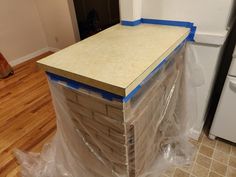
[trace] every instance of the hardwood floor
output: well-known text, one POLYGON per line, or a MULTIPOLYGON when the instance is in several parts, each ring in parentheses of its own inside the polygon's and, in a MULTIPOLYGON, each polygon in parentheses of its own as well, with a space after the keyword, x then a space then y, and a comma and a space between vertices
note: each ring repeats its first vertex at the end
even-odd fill
POLYGON ((15 74, 8 78, 0 81, 0 177, 14 177, 19 176, 19 167, 12 151, 17 148, 26 151, 40 152, 43 144, 50 140, 56 130, 55 115, 47 82, 44 72, 38 69, 35 62, 40 59, 53 53, 49 52, 22 64, 14 68, 15 74))

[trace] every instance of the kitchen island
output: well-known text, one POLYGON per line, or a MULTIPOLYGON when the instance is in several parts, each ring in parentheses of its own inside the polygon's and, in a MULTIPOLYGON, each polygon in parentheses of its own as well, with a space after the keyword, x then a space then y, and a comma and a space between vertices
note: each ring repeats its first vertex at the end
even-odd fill
POLYGON ((74 176, 89 177, 105 177, 118 176, 137 177, 150 170, 154 165, 163 143, 172 134, 178 133, 172 120, 180 117, 181 107, 184 103, 183 98, 184 45, 190 32, 189 28, 158 25, 142 24, 133 27, 123 26, 118 24, 82 41, 39 61, 38 65, 47 73, 57 115, 57 123, 58 129, 57 133, 58 143, 56 147, 58 151, 64 155, 58 155, 58 162, 74 176))

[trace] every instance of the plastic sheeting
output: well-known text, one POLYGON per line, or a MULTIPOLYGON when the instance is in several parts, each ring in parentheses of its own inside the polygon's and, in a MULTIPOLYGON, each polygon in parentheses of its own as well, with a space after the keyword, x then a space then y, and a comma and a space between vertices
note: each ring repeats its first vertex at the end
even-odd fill
POLYGON ((107 100, 103 98, 97 93, 90 90, 70 88, 67 83, 49 79, 49 83, 57 118, 57 132, 52 142, 45 145, 41 153, 25 153, 19 150, 16 151, 16 155, 20 163, 22 168, 21 172, 23 177, 135 177, 158 176, 166 169, 174 165, 184 165, 190 163, 194 152, 193 146, 188 142, 187 133, 189 129, 188 117, 186 117, 186 92, 193 88, 186 81, 185 74, 185 69, 188 64, 184 60, 184 46, 174 52, 160 69, 156 71, 142 83, 142 87, 126 104, 120 100, 107 100))

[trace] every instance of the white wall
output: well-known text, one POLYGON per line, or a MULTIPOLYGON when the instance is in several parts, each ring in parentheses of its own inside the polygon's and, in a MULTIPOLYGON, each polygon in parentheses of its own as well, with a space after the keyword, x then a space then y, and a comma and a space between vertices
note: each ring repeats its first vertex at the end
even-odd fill
POLYGON ((142 1, 144 0, 122 0, 118 1, 120 2, 120 14, 121 20, 129 21, 133 21, 138 20, 142 17, 142 1))
POLYGON ((170 20, 186 21, 193 22, 197 26, 197 30, 202 33, 211 33, 224 34, 228 23, 228 19, 230 15, 232 5, 234 0, 180 0, 176 1, 170 0, 144 0, 142 8, 142 17, 145 18, 161 19, 170 20))
POLYGON ((1 0, 0 3, 0 51, 4 54, 8 61, 12 61, 20 57, 27 55, 43 48, 47 47, 47 45, 40 19, 38 12, 35 5, 34 0, 1 0))
POLYGON ((73 0, 4 0, 0 0, 0 50, 11 64, 15 65, 32 58, 36 56, 49 50, 62 49, 74 43, 79 40, 79 32, 73 7, 73 0))
POLYGON ((223 44, 227 34, 227 30, 228 20, 233 7, 234 0, 172 0, 120 0, 121 20, 128 21, 133 21, 141 18, 154 19, 170 20, 179 21, 184 21, 193 22, 196 27, 197 25, 197 30, 195 38, 196 41, 202 43, 207 43, 219 45, 223 44))
POLYGON ((45 33, 48 45, 50 47, 61 49, 62 49, 70 45, 75 43, 78 39, 78 36, 76 36, 76 32, 79 30, 74 29, 74 25, 76 25, 72 19, 70 11, 71 6, 69 6, 68 2, 70 1, 64 0, 35 0, 42 23, 45 33))

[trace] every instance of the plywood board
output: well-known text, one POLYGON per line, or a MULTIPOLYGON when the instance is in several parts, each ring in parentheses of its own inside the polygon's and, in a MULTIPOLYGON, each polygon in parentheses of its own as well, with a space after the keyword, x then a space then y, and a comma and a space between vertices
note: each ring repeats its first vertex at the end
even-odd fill
POLYGON ((47 71, 85 84, 108 91, 117 95, 126 96, 144 80, 178 45, 189 35, 189 28, 144 24, 133 27, 123 26, 118 24, 82 41, 39 61, 39 66, 47 71))

